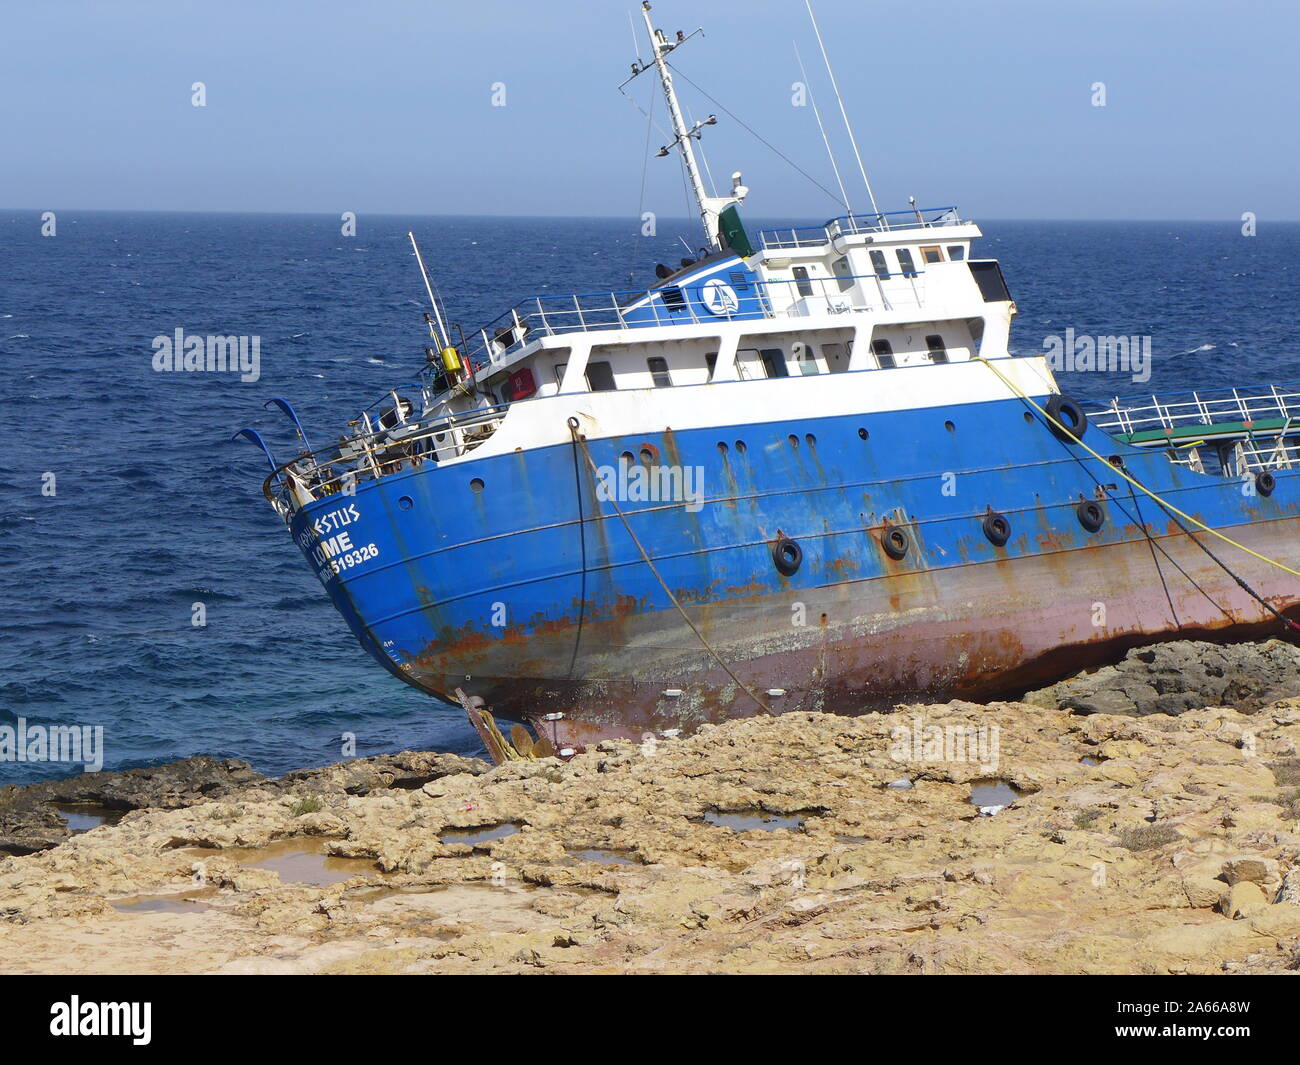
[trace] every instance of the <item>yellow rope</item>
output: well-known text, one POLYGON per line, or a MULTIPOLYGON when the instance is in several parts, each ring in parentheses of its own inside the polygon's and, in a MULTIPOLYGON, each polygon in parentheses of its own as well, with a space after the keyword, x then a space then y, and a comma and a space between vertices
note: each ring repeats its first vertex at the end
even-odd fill
POLYGON ((976 353, 973 357, 988 366, 1014 394, 1029 404, 1050 423, 1066 433, 1091 455, 1111 468, 1132 485, 1150 497, 1158 504, 1205 532, 1259 560, 1299 578, 1300 572, 1249 548, 1186 513, 1167 501, 1130 475, 1123 468, 1115 467, 1096 451, 1077 437, 1065 426, 1045 410, 1032 398, 1024 392, 988 359, 976 353))

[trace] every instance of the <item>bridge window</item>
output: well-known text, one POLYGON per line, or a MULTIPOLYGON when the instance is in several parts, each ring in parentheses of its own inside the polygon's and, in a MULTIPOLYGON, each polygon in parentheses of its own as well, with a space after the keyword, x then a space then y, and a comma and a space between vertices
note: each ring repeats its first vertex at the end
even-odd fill
POLYGON ((904 248, 898 248, 897 253, 902 275, 909 277, 916 277, 918 274, 910 249, 904 248))
POLYGON ((710 352, 705 355, 708 381, 711 381, 715 372, 718 355, 718 352, 710 352))
POLYGON ((943 339, 940 335, 929 335, 925 338, 931 360, 935 363, 948 363, 949 359, 943 339))
POLYGON ((797 266, 793 268, 793 274, 795 279, 798 292, 800 296, 813 296, 814 290, 809 277, 809 273, 807 268, 802 266, 797 266))
POLYGON ((890 275, 889 267, 884 252, 878 249, 870 250, 870 256, 873 269, 878 279, 883 280, 887 279, 890 275))
POLYGON ((647 365, 652 377, 654 387, 668 387, 672 385, 671 377, 666 359, 661 357, 652 357, 647 359, 647 365))
POLYGON ((819 370, 814 349, 811 344, 803 343, 797 353, 797 359, 801 375, 807 376, 819 374, 819 370))
POLYGON ((594 392, 616 390, 615 378, 611 365, 608 361, 589 362, 586 372, 586 377, 590 390, 594 392))
POLYGON ((896 364, 891 343, 886 339, 881 338, 872 341, 872 349, 880 368, 894 368, 896 364))
POLYGON ((923 260, 927 264, 943 262, 943 254, 942 249, 938 246, 925 246, 920 248, 920 252, 923 260))
POLYGON ((783 378, 789 376, 785 360, 784 350, 778 348, 760 349, 760 354, 767 378, 783 378))
POLYGON ((952 261, 961 261, 965 259, 965 247, 962 245, 952 245, 947 248, 949 259, 952 261))

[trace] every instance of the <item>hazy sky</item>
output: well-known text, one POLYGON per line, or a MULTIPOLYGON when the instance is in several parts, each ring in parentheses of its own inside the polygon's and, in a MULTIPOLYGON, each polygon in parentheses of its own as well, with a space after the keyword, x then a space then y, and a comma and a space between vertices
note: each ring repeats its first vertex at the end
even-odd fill
MULTIPOLYGON (((254 0, 0 0, 0 208, 636 215, 646 152, 646 120, 616 89, 634 56, 628 15, 637 13, 637 0, 254 0), (191 84, 205 82, 207 106, 191 106, 191 84), (492 107, 492 85, 505 84, 505 107, 492 107)), ((1300 89, 1294 51, 1300 36, 1300 1, 1284 0, 817 0, 814 4, 881 208, 957 204, 972 217, 1234 219, 1249 209, 1263 220, 1300 219, 1300 89), (1106 107, 1093 106, 1095 82, 1105 83, 1106 107)), ((829 188, 835 185, 811 108, 792 106, 797 42, 857 209, 867 206, 801 0, 658 0, 653 15, 665 31, 706 29, 672 58, 684 73, 829 188)), ((682 98, 695 118, 720 113, 703 144, 719 187, 739 168, 752 190, 746 213, 756 217, 827 217, 841 212, 832 200, 680 79, 682 98)), ((645 207, 664 215, 684 215, 681 173, 675 160, 649 159, 645 207)), ((656 86, 645 74, 628 89, 646 107, 656 86)), ((656 129, 650 139, 651 155, 665 139, 656 129)))

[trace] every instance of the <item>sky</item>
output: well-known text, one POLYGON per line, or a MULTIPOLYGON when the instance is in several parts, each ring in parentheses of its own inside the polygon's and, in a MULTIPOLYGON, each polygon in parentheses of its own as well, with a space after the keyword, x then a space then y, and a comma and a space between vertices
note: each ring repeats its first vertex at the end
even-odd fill
MULTIPOLYGON (((640 23, 637 0, 0 0, 0 208, 609 216, 687 215, 679 163, 652 157, 665 137, 643 114, 617 91, 635 53, 629 13, 640 23), (206 106, 193 106, 193 83, 203 82, 206 106)), ((1248 210, 1263 220, 1300 220, 1300 81, 1294 74, 1293 45, 1300 36, 1300 1, 1276 0, 814 0, 814 7, 881 210, 956 204, 969 216, 997 218, 1238 220, 1248 210)), ((705 156, 720 191, 739 168, 751 190, 745 213, 762 218, 827 218, 844 211, 825 190, 837 188, 811 106, 795 106, 799 51, 855 210, 868 208, 865 194, 802 0, 657 0, 652 14, 661 29, 705 30, 671 58, 718 106, 678 78, 682 101, 693 118, 719 117, 704 133, 705 156), (803 176, 721 109, 740 119, 812 176, 803 176)), ((658 89, 647 73, 626 89, 644 109, 658 89)), ((634 45, 644 60, 650 55, 643 33, 634 45)), ((667 126, 661 97, 652 116, 667 126)))

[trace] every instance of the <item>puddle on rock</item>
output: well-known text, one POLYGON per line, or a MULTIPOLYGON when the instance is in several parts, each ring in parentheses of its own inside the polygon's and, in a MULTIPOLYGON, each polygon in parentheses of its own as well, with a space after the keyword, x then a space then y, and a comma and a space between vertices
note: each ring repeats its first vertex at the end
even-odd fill
POLYGON ((988 808, 1008 806, 1028 793, 1018 789, 1005 780, 993 778, 986 778, 972 781, 969 802, 977 807, 988 808))
POLYGON ((1101 764, 1100 760, 1091 756, 1085 756, 1080 759, 1080 763, 1085 766, 1094 767, 1101 764))
POLYGON ((730 811, 711 810, 705 813, 704 820, 708 823, 722 827, 728 827, 738 831, 762 830, 767 831, 782 829, 802 830, 806 818, 797 816, 773 814, 756 808, 746 810, 730 811))
POLYGON ((276 872, 282 882, 326 886, 344 881, 359 875, 384 876, 373 859, 336 857, 325 853, 326 840, 314 837, 301 837, 278 841, 256 848, 189 848, 189 852, 202 858, 225 857, 250 868, 264 869, 276 872))
POLYGON ((55 809, 64 820, 73 834, 80 834, 101 826, 117 824, 125 815, 125 811, 115 810, 92 804, 54 804, 55 809))
POLYGON ((604 865, 624 865, 633 866, 642 864, 632 856, 634 852, 627 850, 595 848, 572 850, 568 853, 579 859, 593 862, 604 865))
POLYGON ((131 914, 148 913, 180 913, 191 914, 211 909, 208 904, 199 900, 215 895, 216 888, 203 888, 192 891, 163 895, 143 895, 113 900, 110 905, 120 912, 131 914))
POLYGON ((444 844, 465 844, 471 846, 507 837, 520 831, 522 824, 518 822, 509 822, 500 824, 462 828, 448 828, 443 830, 439 837, 440 842, 444 844))

